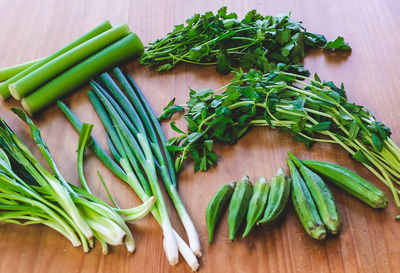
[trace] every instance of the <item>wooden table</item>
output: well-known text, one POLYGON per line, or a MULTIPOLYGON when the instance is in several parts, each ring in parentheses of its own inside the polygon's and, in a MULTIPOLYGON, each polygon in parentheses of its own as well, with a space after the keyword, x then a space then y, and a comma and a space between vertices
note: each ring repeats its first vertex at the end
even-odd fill
MULTIPOLYGON (((234 147, 222 146, 217 147, 219 158, 218 166, 205 173, 192 173, 193 166, 189 163, 179 175, 179 192, 200 234, 204 255, 201 261, 201 272, 400 272, 400 229, 393 217, 400 212, 395 206, 389 191, 361 165, 349 158, 346 152, 337 146, 317 144, 310 150, 294 140, 287 134, 259 127, 251 131, 234 147), (205 207, 217 188, 222 184, 247 174, 255 181, 260 176, 272 177, 279 167, 285 166, 285 157, 289 150, 304 159, 321 159, 338 163, 352 169, 385 190, 391 201, 386 210, 374 210, 333 187, 343 221, 343 229, 339 236, 330 236, 325 242, 317 242, 307 236, 291 208, 283 222, 273 227, 257 228, 247 239, 237 239, 233 244, 228 241, 226 215, 217 231, 215 244, 208 246, 205 219, 205 207)), ((393 140, 400 144, 400 95, 398 58, 400 53, 400 5, 398 0, 356 0, 322 1, 302 0, 261 1, 257 0, 229 1, 146 0, 134 1, 99 0, 87 1, 72 0, 66 1, 11 1, 1 0, 0 67, 12 65, 47 55, 106 19, 115 24, 125 22, 147 43, 165 35, 176 24, 181 23, 195 12, 216 11, 221 5, 226 5, 241 17, 250 9, 256 9, 263 14, 274 14, 292 11, 293 18, 302 20, 309 31, 325 34, 330 39, 342 34, 354 49, 351 55, 324 53, 318 50, 310 53, 305 60, 305 66, 313 72, 317 71, 321 78, 339 83, 343 81, 348 91, 349 100, 369 107, 376 116, 393 130, 393 140)), ((0 272, 142 272, 190 272, 189 268, 182 259, 178 265, 172 268, 168 264, 162 248, 162 233, 155 221, 149 216, 131 225, 137 244, 136 254, 131 255, 122 247, 113 247, 108 255, 102 256, 99 245, 88 254, 84 254, 81 248, 73 248, 69 242, 57 233, 43 226, 22 227, 10 224, 0 224, 0 272)), ((188 87, 195 89, 221 87, 231 76, 220 76, 211 68, 181 65, 171 72, 160 74, 132 62, 124 68, 132 73, 156 112, 160 112, 163 106, 175 95, 177 102, 185 102, 188 96, 188 87)), ((52 107, 35 118, 62 172, 69 181, 78 183, 75 151, 79 137, 56 107, 52 107)), ((107 201, 106 195, 97 178, 96 170, 100 170, 116 199, 125 207, 140 203, 132 190, 109 172, 90 151, 86 156, 85 171, 89 182, 95 193, 107 201)), ((83 121, 95 123, 94 134, 102 145, 106 144, 104 131, 87 98, 85 86, 65 100, 83 121)), ((29 146, 35 148, 26 128, 8 109, 19 105, 15 100, 0 103, 0 114, 29 146)), ((182 228, 170 206, 173 225, 182 234, 182 228)), ((168 137, 172 135, 168 125, 163 124, 168 137)))

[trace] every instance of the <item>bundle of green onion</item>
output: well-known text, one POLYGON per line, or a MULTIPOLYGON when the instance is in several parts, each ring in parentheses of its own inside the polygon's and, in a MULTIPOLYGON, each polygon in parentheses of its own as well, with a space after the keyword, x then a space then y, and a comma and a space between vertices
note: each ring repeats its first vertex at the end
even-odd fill
MULTIPOLYGON (((131 232, 125 222, 139 219, 147 214, 154 207, 155 197, 150 197, 141 205, 135 208, 127 209, 114 208, 92 194, 91 194, 85 182, 85 189, 80 188, 66 182, 58 170, 47 146, 42 138, 38 129, 21 109, 12 109, 16 114, 30 126, 32 136, 44 157, 55 174, 52 174, 43 167, 20 139, 13 133, 4 120, 0 119, 0 221, 24 225, 35 224, 43 224, 57 231, 66 237, 76 247, 82 245, 85 252, 89 251, 94 245, 94 237, 101 244, 103 253, 106 254, 108 250, 108 244, 113 245, 125 244, 128 251, 133 252, 135 248, 135 243, 131 232)), ((84 149, 87 143, 84 133, 80 140, 80 149, 84 149)), ((85 124, 83 132, 90 131, 91 127, 85 124)))
MULTIPOLYGON (((102 74, 98 80, 91 80, 93 91, 89 91, 89 97, 108 134, 109 146, 111 153, 120 166, 115 163, 101 148, 95 140, 93 140, 92 148, 100 158, 117 176, 130 185, 141 199, 145 200, 153 194, 156 198, 156 206, 151 212, 162 228, 164 236, 164 248, 170 264, 175 265, 178 260, 178 250, 194 271, 199 265, 196 256, 201 256, 201 250, 198 235, 193 223, 180 198, 176 186, 176 179, 172 160, 166 149, 166 140, 159 123, 155 115, 134 81, 128 74, 127 78, 117 67, 113 72, 128 96, 123 92, 107 73, 102 74), (182 222, 188 237, 190 249, 186 244, 172 228, 158 181, 157 174, 159 174, 182 222)), ((61 108, 77 130, 81 131, 82 124, 77 118, 63 103, 59 102, 61 108)))

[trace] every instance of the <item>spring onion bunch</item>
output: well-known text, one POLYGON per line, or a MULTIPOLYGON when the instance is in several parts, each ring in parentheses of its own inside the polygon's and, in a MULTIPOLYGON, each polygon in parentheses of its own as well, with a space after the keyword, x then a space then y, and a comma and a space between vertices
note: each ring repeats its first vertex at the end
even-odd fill
MULTIPOLYGON (((20 118, 29 125, 32 137, 37 144, 42 154, 50 166, 54 174, 51 173, 42 166, 21 140, 17 137, 4 120, 0 119, 0 221, 24 225, 35 224, 43 224, 57 231, 66 237, 76 247, 81 245, 86 253, 94 246, 94 237, 102 245, 102 253, 106 254, 108 250, 108 245, 118 245, 125 244, 128 251, 133 252, 135 248, 135 243, 131 232, 125 222, 138 219, 146 215, 152 208, 155 201, 154 197, 149 198, 141 205, 135 208, 127 209, 114 208, 92 194, 88 188, 79 188, 65 181, 57 167, 46 144, 40 134, 39 130, 21 109, 12 109, 20 118)), ((83 134, 80 146, 84 147, 87 143, 83 134)), ((92 128, 86 124, 83 131, 88 131, 92 128)))
POLYGON ((197 92, 191 91, 189 101, 184 105, 170 105, 165 108, 162 118, 167 118, 184 107, 189 107, 185 117, 188 122, 188 132, 184 132, 171 123, 172 128, 181 134, 169 140, 168 149, 175 153, 177 170, 181 167, 184 160, 190 156, 195 160, 195 170, 207 170, 209 166, 216 164, 216 155, 213 151, 213 141, 218 141, 233 144, 253 126, 264 126, 289 131, 296 140, 303 142, 308 146, 315 142, 321 142, 338 144, 348 151, 353 158, 359 161, 391 190, 397 205, 400 206, 399 194, 400 176, 400 149, 390 138, 391 133, 390 129, 376 119, 366 107, 348 102, 343 84, 340 88, 329 82, 322 82, 317 75, 313 78, 281 71, 277 71, 266 74, 251 69, 247 74, 242 71, 235 72, 236 78, 229 84, 215 91, 208 89, 201 90, 197 92))
MULTIPOLYGON (((89 91, 89 97, 95 109, 107 132, 109 145, 114 161, 105 153, 93 138, 91 147, 100 158, 117 176, 130 185, 143 201, 153 194, 156 199, 156 206, 151 212, 163 230, 164 238, 164 248, 170 264, 175 265, 178 260, 178 249, 193 270, 197 270, 199 265, 195 256, 201 256, 201 250, 198 235, 193 223, 180 198, 176 186, 176 178, 171 157, 165 149, 166 140, 156 116, 133 80, 130 76, 126 76, 116 67, 114 74, 125 91, 127 96, 112 79, 109 74, 103 73, 98 80, 91 80, 93 91, 89 91), (188 237, 190 249, 186 244, 172 228, 158 181, 157 174, 159 174, 174 205, 185 229, 188 237), (118 166, 115 161, 119 162, 118 166)), ((82 124, 77 118, 63 103, 59 102, 61 108, 77 130, 82 132, 82 124)))

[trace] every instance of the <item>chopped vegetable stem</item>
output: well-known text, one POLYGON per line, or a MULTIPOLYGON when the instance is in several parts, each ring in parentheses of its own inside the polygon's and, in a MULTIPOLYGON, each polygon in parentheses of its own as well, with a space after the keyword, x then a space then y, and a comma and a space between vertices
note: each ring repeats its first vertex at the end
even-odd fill
POLYGON ((9 85, 9 89, 11 94, 14 98, 19 100, 60 74, 92 55, 127 35, 130 33, 129 27, 123 23, 104 32, 80 44, 50 61, 9 85))
POLYGON ((32 115, 49 105, 53 102, 85 83, 92 77, 113 66, 121 62, 125 61, 138 55, 143 51, 143 46, 139 38, 133 33, 132 33, 110 45, 102 50, 86 59, 50 81, 22 100, 22 104, 25 110, 31 115, 32 115))
POLYGON ((52 54, 47 57, 43 58, 42 60, 35 64, 31 66, 0 84, 0 95, 3 100, 5 100, 10 97, 10 94, 8 86, 9 84, 13 83, 38 68, 57 57, 66 52, 77 46, 107 30, 113 27, 108 20, 91 30, 74 41, 68 45, 52 54))

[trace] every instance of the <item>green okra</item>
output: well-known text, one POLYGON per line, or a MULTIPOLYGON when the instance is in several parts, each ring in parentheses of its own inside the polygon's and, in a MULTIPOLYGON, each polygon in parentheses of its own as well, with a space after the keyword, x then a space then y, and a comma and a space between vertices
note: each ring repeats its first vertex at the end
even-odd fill
POLYGON ((289 152, 288 154, 292 161, 296 166, 300 172, 308 188, 317 207, 320 216, 322 221, 325 225, 329 233, 333 234, 337 234, 341 227, 341 220, 337 206, 334 197, 332 193, 320 176, 308 168, 297 159, 293 154, 289 152))
POLYGON ((232 183, 225 184, 219 188, 210 201, 207 207, 206 212, 206 219, 208 231, 208 239, 210 244, 212 243, 214 235, 215 228, 227 206, 229 201, 231 198, 235 188, 237 182, 230 182, 232 183))
POLYGON ((243 222, 247 212, 253 189, 252 190, 252 185, 247 174, 237 184, 234 191, 229 207, 228 219, 229 233, 229 240, 233 241, 236 233, 243 222))
POLYGON ((367 204, 374 208, 383 208, 387 207, 388 201, 383 191, 382 191, 355 173, 339 165, 328 162, 318 161, 305 160, 300 161, 309 168, 326 178, 342 189, 346 192, 367 204))
POLYGON ((269 224, 273 223, 280 218, 284 211, 287 206, 290 194, 291 187, 290 186, 290 179, 285 176, 284 169, 280 168, 275 176, 271 180, 270 190, 266 207, 264 214, 262 219, 257 222, 257 225, 262 224, 269 224))
POLYGON ((292 191, 291 193, 293 205, 296 213, 299 219, 307 233, 313 238, 319 240, 324 240, 327 235, 325 226, 322 221, 318 213, 316 206, 308 189, 304 181, 298 172, 293 162, 288 158, 286 160, 290 170, 292 183, 292 191))
POLYGON ((253 188, 253 193, 250 201, 248 210, 247 215, 247 222, 245 230, 242 236, 243 238, 246 237, 251 230, 254 225, 258 220, 261 216, 265 209, 267 203, 270 187, 265 178, 261 177, 258 182, 253 188))

